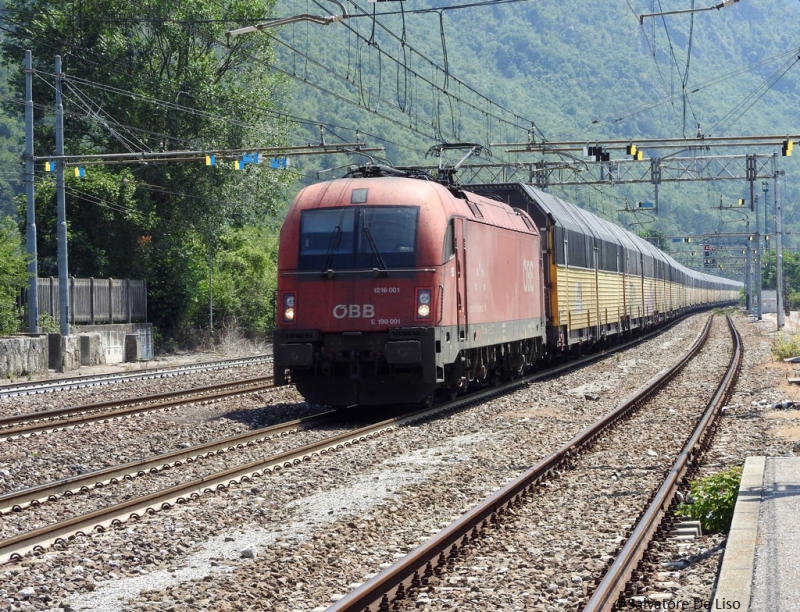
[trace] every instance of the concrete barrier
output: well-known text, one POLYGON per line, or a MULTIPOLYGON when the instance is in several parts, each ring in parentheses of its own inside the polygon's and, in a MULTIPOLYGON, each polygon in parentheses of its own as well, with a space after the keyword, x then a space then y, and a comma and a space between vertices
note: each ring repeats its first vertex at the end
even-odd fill
POLYGON ((0 378, 16 378, 32 375, 46 374, 48 370, 62 372, 80 369, 81 366, 91 366, 127 362, 125 350, 126 336, 131 334, 134 344, 134 356, 131 361, 148 360, 153 358, 152 324, 126 324, 109 326, 94 326, 81 330, 75 329, 73 334, 65 339, 58 333, 31 335, 16 335, 0 339, 0 378))
POLYGON ((125 347, 125 336, 132 333, 138 337, 138 360, 152 360, 154 356, 153 331, 152 323, 131 323, 129 324, 97 325, 91 326, 80 326, 75 328, 77 333, 96 333, 100 334, 106 364, 113 364, 126 362, 125 347))
POLYGON ((83 333, 79 335, 80 343, 80 366, 106 365, 105 353, 103 348, 102 335, 99 333, 83 333))
POLYGON ((135 334, 126 334, 124 340, 124 361, 127 363, 139 362, 140 356, 138 336, 135 334))
POLYGON ((48 355, 47 368, 54 370, 60 370, 61 368, 63 346, 61 340, 62 337, 60 333, 50 333, 47 335, 48 343, 48 355))
POLYGON ((48 340, 47 335, 20 335, 0 339, 0 377, 5 378, 16 378, 46 373, 48 369, 48 357, 49 353, 47 344, 48 340))

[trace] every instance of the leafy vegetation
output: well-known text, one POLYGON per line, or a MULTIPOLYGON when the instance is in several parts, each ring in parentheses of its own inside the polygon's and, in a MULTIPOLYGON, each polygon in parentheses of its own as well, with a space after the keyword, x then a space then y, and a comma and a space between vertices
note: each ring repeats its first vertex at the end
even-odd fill
POLYGON ((723 533, 729 530, 733 515, 742 473, 742 467, 735 467, 723 472, 691 482, 690 494, 693 502, 680 505, 676 514, 701 521, 704 533, 723 533))
POLYGON ((18 331, 21 321, 21 313, 16 306, 16 300, 19 293, 19 287, 24 286, 27 276, 27 262, 21 238, 13 221, 8 217, 0 221, 0 335, 12 333, 18 331))
MULTIPOLYGON (((141 4, 117 0, 85 0, 77 6, 51 0, 6 0, 5 18, 10 27, 2 43, 3 61, 11 72, 10 88, 19 96, 24 87, 20 65, 26 48, 33 51, 35 69, 34 100, 52 100, 53 48, 61 51, 64 72, 65 148, 70 154, 118 153, 131 151, 238 149, 279 145, 285 141, 283 122, 276 113, 283 91, 280 78, 263 68, 271 61, 270 39, 265 36, 238 37, 227 47, 224 34, 227 24, 271 13, 272 0, 233 0, 224 5, 193 0, 155 0, 141 4)), ((175 336, 197 321, 197 306, 208 293, 208 269, 215 264, 225 270, 227 259, 221 239, 232 229, 274 227, 273 219, 281 208, 290 174, 253 163, 237 173, 233 159, 220 159, 217 167, 206 167, 200 154, 198 160, 154 164, 86 166, 84 178, 67 177, 69 274, 80 277, 144 278, 149 282, 148 317, 166 337, 175 336)), ((56 194, 52 175, 38 173, 36 201, 40 276, 56 274, 56 194)), ((35 150, 52 151, 54 139, 52 113, 45 105, 36 111, 35 150)), ((266 323, 262 311, 250 312, 250 301, 228 302, 236 318, 266 323)), ((8 111, 21 110, 16 102, 5 100, 8 111)))
MULTIPOLYGON (((23 126, 22 113, 7 112, 4 108, 0 107, 0 219, 17 214, 13 199, 22 191, 22 158, 23 126)), ((6 99, 10 94, 7 84, 8 78, 8 70, 0 64, 0 100, 6 99)), ((0 12, 4 7, 4 0, 0 0, 0 12)), ((0 42, 3 38, 3 29, 0 29, 0 42)))
POLYGON ((786 331, 781 331, 773 342, 771 352, 775 358, 780 360, 800 355, 800 335, 786 331))
MULTIPOLYGON (((800 5, 753 0, 718 11, 647 20, 641 28, 636 15, 652 11, 651 2, 597 3, 568 0, 556 3, 512 3, 444 11, 439 14, 393 10, 379 20, 386 28, 370 28, 369 19, 354 19, 337 29, 298 25, 276 32, 286 46, 277 48, 284 65, 297 66, 297 48, 303 46, 320 65, 305 61, 293 74, 296 80, 319 82, 321 90, 298 85, 292 112, 337 127, 336 137, 352 138, 356 127, 369 142, 387 146, 385 157, 399 164, 436 163, 421 156, 433 142, 526 143, 531 120, 536 124, 536 138, 591 143, 608 139, 677 138, 696 135, 719 136, 793 133, 795 122, 793 101, 800 93, 800 75, 796 60, 797 43, 782 24, 800 17, 800 5), (513 118, 475 97, 452 77, 459 78, 514 114, 513 118), (448 75, 431 69, 422 56, 448 68, 448 75), (451 98, 435 91, 434 85, 447 89, 451 98), (469 102, 486 111, 470 111, 469 102)), ((665 237, 720 233, 717 244, 743 244, 747 219, 754 230, 754 213, 723 210, 750 193, 747 181, 662 183, 658 188, 659 214, 633 210, 637 201, 655 201, 654 186, 646 181, 639 184, 550 187, 549 191, 635 231, 654 228, 665 237)), ((781 186, 786 226, 798 222, 798 167, 796 157, 777 159, 787 174, 781 186)), ((703 254, 696 243, 677 245, 668 241, 664 245, 692 267, 703 269, 703 254)), ((745 149, 709 149, 705 151, 645 150, 645 165, 654 155, 743 154, 745 149)), ((506 152, 507 146, 492 144, 493 161, 538 162, 539 155, 506 152)), ((730 257, 708 272, 741 278, 742 257, 730 257)), ((309 139, 316 138, 316 123, 305 131, 309 139)), ((622 151, 612 151, 612 159, 626 158, 622 151)), ((442 6, 431 1, 412 7, 442 6)), ((302 8, 296 1, 285 12, 302 8)), ((307 180, 316 180, 309 168, 307 180)))
MULTIPOLYGON (((273 295, 276 289, 278 236, 263 228, 243 228, 238 230, 228 230, 219 239, 219 253, 215 260, 215 266, 212 271, 213 281, 213 316, 220 324, 230 328, 241 328, 263 332, 272 328, 274 321, 273 295)), ((193 302, 191 320, 194 326, 201 327, 209 323, 209 303, 193 302)), ((201 294, 208 295, 207 279, 200 283, 201 294)))

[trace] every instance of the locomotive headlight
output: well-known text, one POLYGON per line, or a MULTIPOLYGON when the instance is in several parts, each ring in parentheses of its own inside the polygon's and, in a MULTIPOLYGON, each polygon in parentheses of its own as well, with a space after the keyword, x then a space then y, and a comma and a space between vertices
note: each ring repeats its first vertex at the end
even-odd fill
POLYGON ((294 323, 296 314, 295 309, 296 295, 294 292, 288 293, 289 292, 283 294, 282 302, 283 308, 283 321, 286 323, 294 323))
POLYGON ((431 312, 432 290, 429 288, 416 289, 416 313, 415 320, 425 320, 431 318, 431 312))

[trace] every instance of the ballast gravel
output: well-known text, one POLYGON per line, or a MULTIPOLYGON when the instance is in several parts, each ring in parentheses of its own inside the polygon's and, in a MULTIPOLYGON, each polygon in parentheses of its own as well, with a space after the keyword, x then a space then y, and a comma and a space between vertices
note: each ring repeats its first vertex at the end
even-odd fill
MULTIPOLYGON (((0 566, 0 610, 320 610, 404 554, 598 418, 683 353, 695 339, 706 319, 698 314, 639 347, 558 378, 534 384, 484 404, 395 431, 303 465, 237 485, 112 529, 72 540, 64 546, 0 566)), ((511 609, 566 610, 579 598, 604 559, 618 544, 619 533, 633 519, 623 510, 628 499, 641 496, 639 478, 648 476, 647 462, 656 462, 661 449, 637 448, 636 459, 644 467, 594 466, 599 479, 616 477, 630 489, 618 498, 621 512, 583 533, 564 533, 561 545, 554 537, 565 518, 582 510, 564 503, 540 507, 526 539, 505 542, 503 532, 491 537, 508 562, 473 558, 468 573, 447 576, 437 588, 409 604, 409 609, 441 609, 457 590, 476 594, 458 604, 458 609, 497 609, 497 601, 516 602, 511 609), (573 564, 563 576, 547 573, 558 560, 573 564), (524 549, 528 567, 519 574, 519 551, 524 549), (597 530, 604 534, 604 548, 597 550, 597 530), (494 587, 487 575, 504 577, 494 587), (553 540, 545 552, 541 542, 553 540)), ((767 448, 790 453, 794 442, 776 435, 778 420, 769 419, 774 394, 766 375, 779 373, 761 368, 768 356, 766 323, 752 324, 739 317, 739 328, 753 330, 745 336, 745 369, 739 385, 744 402, 725 417, 724 465, 741 464, 746 454, 760 454, 767 448)), ((701 596, 710 590, 717 542, 704 539, 662 550, 665 563, 685 563, 673 570, 678 588, 701 596)), ((679 403, 703 396, 699 385, 685 389, 679 403)), ((0 445, 0 468, 10 472, 16 467, 0 445)), ((103 442, 113 454, 113 436, 103 442)), ((585 482, 576 479, 573 489, 584 488, 585 482)), ((297 401, 297 411, 312 409, 297 401)), ((553 484, 568 482, 568 473, 553 484)))

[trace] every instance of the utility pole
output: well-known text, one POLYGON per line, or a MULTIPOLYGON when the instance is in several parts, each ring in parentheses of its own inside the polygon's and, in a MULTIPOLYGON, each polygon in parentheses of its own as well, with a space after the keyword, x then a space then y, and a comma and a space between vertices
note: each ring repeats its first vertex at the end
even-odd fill
POLYGON ((777 170, 777 155, 775 155, 775 170, 774 187, 776 230, 776 280, 777 312, 777 329, 779 330, 783 328, 785 324, 783 274, 782 247, 782 212, 779 194, 779 175, 784 173, 777 170))
POLYGON ((26 249, 28 260, 27 270, 29 283, 28 288, 27 302, 28 332, 32 334, 38 334, 38 273, 35 212, 34 159, 34 131, 33 127, 34 119, 32 92, 32 52, 28 49, 25 53, 25 151, 24 155, 25 163, 26 221, 26 249))
POLYGON ((752 286, 752 273, 751 250, 749 238, 750 224, 749 216, 746 223, 746 231, 748 235, 748 240, 746 240, 746 272, 745 276, 746 298, 746 306, 745 310, 749 313, 752 312, 753 305, 752 286))
POLYGON ((762 299, 761 286, 762 282, 761 265, 761 250, 760 239, 759 216, 756 206, 756 200, 754 192, 754 183, 757 173, 756 154, 747 154, 746 171, 750 187, 750 206, 751 212, 755 212, 755 240, 756 244, 755 253, 755 303, 753 312, 754 316, 757 320, 762 320, 762 299))
POLYGON ((63 105, 61 91, 62 83, 61 56, 55 56, 56 107, 55 116, 56 154, 57 158, 56 165, 57 219, 58 264, 59 286, 59 330, 63 337, 69 336, 69 296, 68 273, 67 244, 67 229, 65 203, 65 163, 63 159, 64 147, 63 105))

